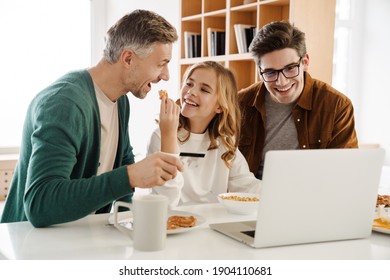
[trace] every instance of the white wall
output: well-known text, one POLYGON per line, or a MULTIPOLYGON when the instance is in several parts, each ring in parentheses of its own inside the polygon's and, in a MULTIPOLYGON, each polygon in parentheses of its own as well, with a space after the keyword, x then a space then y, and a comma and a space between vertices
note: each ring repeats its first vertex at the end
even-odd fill
POLYGON ((390 120, 390 90, 387 83, 390 79, 389 72, 387 69, 390 64, 390 33, 388 29, 390 25, 390 1, 386 0, 336 0, 339 2, 350 2, 351 6, 351 15, 349 20, 342 22, 336 22, 336 28, 341 25, 350 29, 350 36, 348 44, 345 49, 345 54, 335 58, 335 67, 337 70, 338 65, 343 64, 342 60, 347 60, 346 65, 341 67, 346 67, 345 71, 346 75, 341 77, 341 81, 334 78, 335 87, 342 91, 351 98, 355 108, 356 126, 359 142, 363 144, 377 143, 387 151, 385 162, 386 165, 390 165, 390 131, 387 124, 390 120))
POLYGON ((90 67, 90 54, 91 50, 90 33, 90 5, 89 0, 17 0, 0 0, 0 53, 1 57, 0 78, 1 91, 0 96, 0 147, 18 147, 21 142, 23 124, 27 109, 34 96, 45 87, 69 71, 90 67), (73 20, 68 20, 71 13, 73 20))
MULTIPOLYGON (((147 142, 153 130, 157 127, 154 120, 158 116, 159 110, 159 106, 158 89, 165 89, 169 91, 170 98, 179 98, 178 88, 179 80, 179 47, 178 42, 173 45, 173 53, 171 62, 169 63, 170 79, 168 82, 162 81, 157 84, 152 85, 152 90, 148 94, 146 98, 142 100, 135 98, 130 92, 128 95, 131 105, 130 133, 131 141, 138 160, 145 155, 147 142)), ((101 57, 104 44, 104 36, 109 27, 124 15, 136 9, 144 9, 151 10, 161 15, 177 28, 179 25, 179 0, 166 0, 162 2, 154 0, 131 1, 127 0, 92 0, 92 6, 93 16, 92 20, 95 27, 93 38, 92 65, 98 62, 101 57)))
POLYGON ((390 165, 390 128, 389 124, 390 120, 390 73, 388 69, 390 65, 390 1, 386 0, 372 0, 368 1, 361 1, 363 5, 364 16, 361 33, 357 30, 360 36, 362 48, 360 58, 361 64, 359 68, 361 74, 355 79, 360 81, 361 87, 356 90, 360 98, 360 109, 358 113, 358 128, 360 140, 364 142, 376 142, 386 149, 387 153, 386 158, 386 165, 390 165))

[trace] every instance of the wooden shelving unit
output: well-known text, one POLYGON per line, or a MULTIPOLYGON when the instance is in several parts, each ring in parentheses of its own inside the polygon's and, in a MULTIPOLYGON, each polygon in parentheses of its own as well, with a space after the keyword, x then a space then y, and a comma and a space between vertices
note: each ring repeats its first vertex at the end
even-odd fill
POLYGON ((254 25, 258 29, 271 21, 288 20, 305 32, 310 60, 309 72, 315 77, 331 84, 333 59, 333 41, 335 10, 335 0, 253 0, 249 1, 239 0, 181 0, 180 33, 182 39, 185 31, 201 33, 201 57, 191 58, 185 58, 184 42, 181 38, 180 53, 180 72, 182 76, 188 66, 200 61, 209 60, 217 61, 231 69, 235 75, 239 89, 246 87, 258 80, 258 76, 255 63, 249 53, 238 53, 237 43, 233 24, 245 24, 254 25), (208 49, 207 28, 225 29, 226 35, 225 55, 209 56, 208 49))

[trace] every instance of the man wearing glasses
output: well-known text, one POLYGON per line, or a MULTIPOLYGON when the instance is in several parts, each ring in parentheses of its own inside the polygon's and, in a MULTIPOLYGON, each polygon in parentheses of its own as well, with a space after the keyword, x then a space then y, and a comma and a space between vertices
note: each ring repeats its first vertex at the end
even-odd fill
POLYGON ((268 23, 261 29, 253 40, 249 49, 256 61, 261 79, 260 81, 239 92, 239 100, 243 118, 239 148, 247 160, 251 171, 260 179, 262 178, 263 165, 265 153, 270 150, 343 148, 358 148, 358 142, 355 127, 353 105, 347 97, 324 82, 314 79, 307 73, 309 62, 309 56, 306 52, 305 34, 286 21, 268 23))

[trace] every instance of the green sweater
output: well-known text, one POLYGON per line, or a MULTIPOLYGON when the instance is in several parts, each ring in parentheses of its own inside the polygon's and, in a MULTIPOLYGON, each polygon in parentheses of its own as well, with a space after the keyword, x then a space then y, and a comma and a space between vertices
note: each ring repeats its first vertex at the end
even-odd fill
POLYGON ((96 176, 100 157, 101 129, 99 109, 95 94, 92 78, 86 70, 66 74, 38 94, 29 106, 24 125, 19 159, 0 222, 4 223, 29 220, 36 227, 42 227, 76 220, 94 212, 99 213, 109 213, 114 200, 131 201, 134 189, 130 186, 127 172, 126 165, 134 163, 134 157, 130 143, 128 129, 130 109, 127 96, 123 96, 118 99, 119 135, 118 148, 113 170, 109 172, 96 176))

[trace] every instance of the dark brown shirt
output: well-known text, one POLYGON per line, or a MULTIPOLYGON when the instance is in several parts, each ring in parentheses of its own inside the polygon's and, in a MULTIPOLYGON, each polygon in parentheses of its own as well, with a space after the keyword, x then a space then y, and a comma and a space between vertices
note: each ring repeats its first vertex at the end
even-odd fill
MULTIPOLYGON (((350 148, 358 148, 358 141, 355 129, 354 112, 353 106, 349 98, 327 84, 318 80, 314 79, 305 71, 305 83, 303 91, 296 104, 292 109, 292 113, 297 130, 299 146, 300 149, 350 148)), ((258 82, 239 92, 239 101, 242 114, 241 135, 238 147, 248 162, 251 171, 256 174, 259 168, 264 144, 266 119, 265 118, 265 94, 267 90, 265 86, 262 82, 258 82)))

